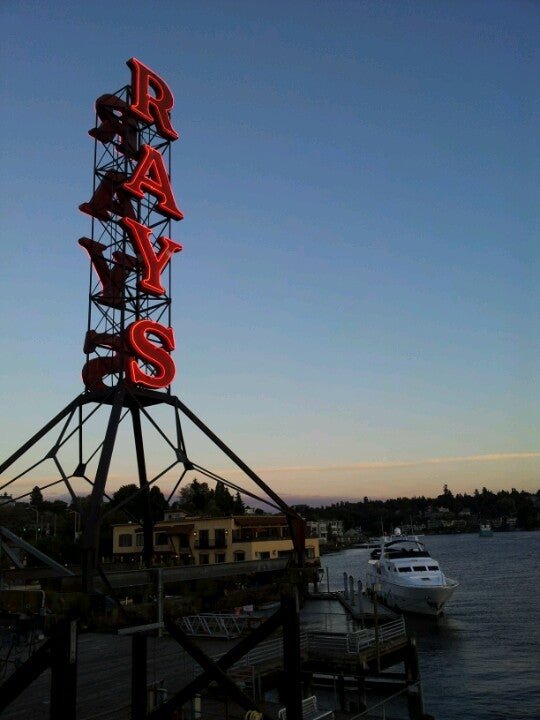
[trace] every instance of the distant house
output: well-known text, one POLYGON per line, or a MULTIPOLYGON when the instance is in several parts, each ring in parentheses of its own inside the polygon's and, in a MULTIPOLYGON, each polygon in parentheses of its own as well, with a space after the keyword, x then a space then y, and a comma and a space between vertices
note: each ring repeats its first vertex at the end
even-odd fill
POLYGON ((306 527, 307 533, 310 538, 318 538, 321 545, 333 541, 339 541, 343 540, 344 534, 343 521, 339 520, 315 520, 313 521, 306 521, 306 527))
POLYGON ((344 533, 344 539, 347 543, 352 544, 361 541, 363 536, 361 528, 351 528, 344 533))
MULTIPOLYGON (((154 553, 158 562, 182 565, 205 565, 286 558, 291 555, 293 547, 286 516, 282 515, 248 515, 224 517, 201 517, 187 516, 182 513, 168 513, 165 520, 156 523, 153 529, 154 553)), ((113 525, 113 560, 123 562, 141 559, 144 542, 142 525, 135 523, 113 525)), ((317 537, 308 537, 306 541, 306 559, 309 564, 316 565, 320 562, 319 541, 317 537)))

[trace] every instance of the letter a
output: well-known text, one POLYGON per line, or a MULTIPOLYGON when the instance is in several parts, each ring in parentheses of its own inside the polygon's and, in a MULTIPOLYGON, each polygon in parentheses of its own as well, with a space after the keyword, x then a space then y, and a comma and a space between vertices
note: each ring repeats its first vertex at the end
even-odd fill
POLYGON ((127 193, 123 189, 123 184, 126 179, 125 172, 107 171, 94 193, 90 201, 79 205, 79 210, 96 218, 105 222, 111 219, 111 212, 115 214, 135 218, 136 216, 127 193))
POLYGON ((147 144, 142 146, 141 159, 137 166, 133 175, 129 181, 123 184, 123 189, 141 200, 144 196, 143 187, 152 195, 158 199, 158 206, 162 213, 177 220, 181 220, 184 216, 177 206, 175 201, 170 183, 161 153, 147 144))

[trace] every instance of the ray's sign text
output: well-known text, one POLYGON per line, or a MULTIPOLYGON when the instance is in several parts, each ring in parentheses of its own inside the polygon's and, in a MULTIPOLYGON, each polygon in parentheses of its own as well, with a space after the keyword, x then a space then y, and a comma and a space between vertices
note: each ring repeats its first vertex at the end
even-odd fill
MULTIPOLYGON (((184 217, 176 202, 161 149, 179 137, 172 125, 170 114, 174 101, 171 90, 158 75, 133 57, 127 63, 131 71, 131 85, 128 103, 117 95, 105 94, 96 100, 96 112, 99 122, 89 133, 97 142, 114 148, 114 152, 122 161, 96 174, 97 180, 92 198, 79 206, 80 210, 105 224, 113 223, 124 238, 120 244, 105 244, 87 237, 79 238, 79 244, 88 254, 101 288, 93 297, 94 302, 118 312, 122 319, 119 323, 105 323, 104 331, 88 330, 83 350, 88 356, 99 349, 103 354, 88 358, 82 372, 83 381, 88 390, 100 390, 108 387, 104 380, 108 375, 122 376, 128 384, 155 389, 167 388, 173 381, 176 370, 171 354, 175 347, 174 330, 140 311, 133 314, 124 313, 127 280, 136 276, 135 294, 145 298, 168 298, 163 274, 174 254, 183 249, 179 243, 165 236, 153 237, 154 222, 149 227, 149 212, 143 218, 137 209, 144 198, 152 202, 152 211, 166 220, 180 220, 184 217), (158 139, 157 147, 139 142, 138 124, 153 128, 158 139), (124 325, 124 316, 130 320, 124 325)), ((139 302, 137 308, 146 306, 139 302)))

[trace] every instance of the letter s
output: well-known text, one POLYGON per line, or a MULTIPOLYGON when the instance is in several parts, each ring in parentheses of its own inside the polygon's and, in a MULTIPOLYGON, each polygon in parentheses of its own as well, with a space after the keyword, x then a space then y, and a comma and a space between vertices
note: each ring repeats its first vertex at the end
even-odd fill
POLYGON ((171 384, 175 376, 175 365, 170 353, 175 347, 173 329, 147 319, 141 319, 131 324, 127 329, 127 342, 135 357, 128 360, 127 365, 127 375, 130 382, 156 389, 165 388, 171 384), (140 368, 138 363, 138 358, 154 367, 154 374, 149 374, 140 368), (154 335, 162 342, 162 346, 157 345, 147 336, 154 335))

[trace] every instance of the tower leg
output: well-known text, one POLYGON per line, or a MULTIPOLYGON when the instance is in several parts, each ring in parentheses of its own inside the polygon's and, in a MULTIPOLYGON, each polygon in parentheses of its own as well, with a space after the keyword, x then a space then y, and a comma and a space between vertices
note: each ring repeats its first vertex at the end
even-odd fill
POLYGON ((299 599, 297 587, 291 584, 284 589, 281 598, 281 603, 283 619, 283 663, 285 682, 285 690, 284 695, 287 717, 302 718, 302 681, 301 668, 300 645, 299 599))
POLYGON ((82 540, 83 555, 82 559, 83 591, 90 595, 94 595, 94 572, 97 562, 97 554, 99 546, 100 517, 101 507, 119 423, 124 402, 124 388, 118 388, 115 394, 94 483, 86 516, 82 540))
POLYGON ((151 567, 153 559, 153 526, 150 505, 149 489, 146 470, 143 438, 142 433, 139 407, 131 407, 132 418, 139 479, 139 484, 142 491, 141 495, 143 500, 143 537, 144 541, 143 548, 143 560, 145 567, 151 567))

